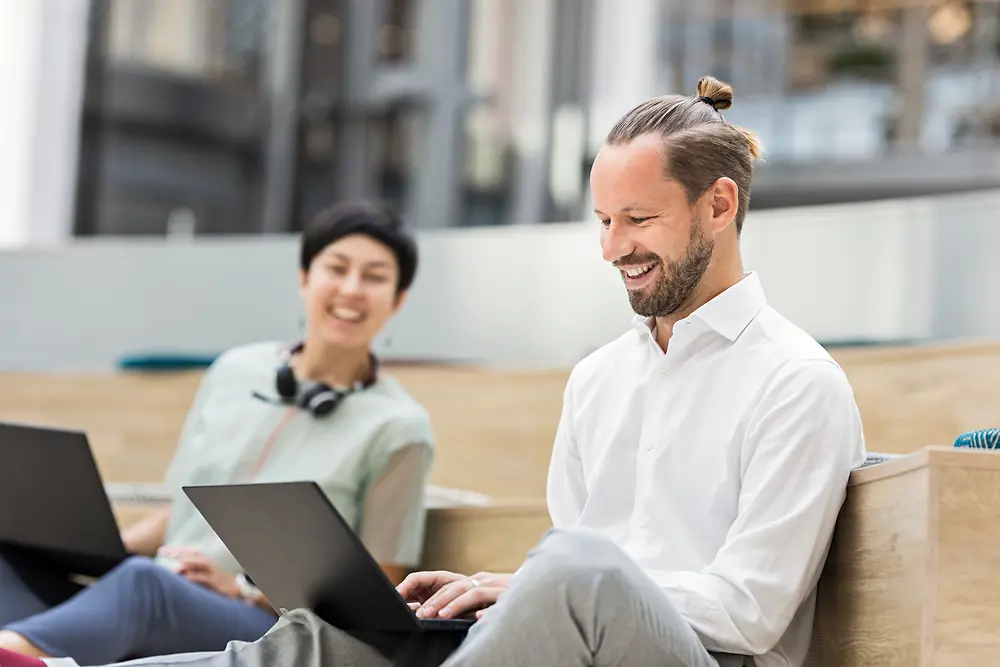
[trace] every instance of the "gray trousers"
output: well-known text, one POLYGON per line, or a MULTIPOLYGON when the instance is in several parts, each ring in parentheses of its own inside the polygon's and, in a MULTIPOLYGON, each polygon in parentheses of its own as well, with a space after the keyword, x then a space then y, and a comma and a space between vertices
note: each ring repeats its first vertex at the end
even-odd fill
MULTIPOLYGON (((404 638, 361 639, 332 627, 309 612, 300 609, 285 615, 264 637, 251 643, 232 641, 224 651, 144 659, 123 663, 130 667, 166 665, 192 667, 385 667, 441 665, 448 667, 515 667, 561 665, 596 667, 619 665, 626 667, 740 667, 745 660, 739 656, 710 656, 693 631, 643 571, 614 543, 592 531, 551 531, 531 553, 506 592, 483 620, 475 625, 463 642, 444 633, 417 633, 404 638)), ((67 661, 49 660, 51 666, 76 665, 67 661)))

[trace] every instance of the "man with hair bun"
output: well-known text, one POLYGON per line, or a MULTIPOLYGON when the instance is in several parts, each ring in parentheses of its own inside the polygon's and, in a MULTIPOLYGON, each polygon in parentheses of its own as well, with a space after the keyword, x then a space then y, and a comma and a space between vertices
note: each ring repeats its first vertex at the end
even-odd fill
POLYGON ((223 653, 143 661, 144 665, 181 663, 199 667, 286 665, 325 667, 412 665, 503 667, 543 665, 666 667, 802 667, 809 645, 816 587, 851 470, 865 460, 861 418, 845 374, 819 344, 768 305, 758 276, 742 267, 739 240, 750 200, 752 166, 761 149, 752 133, 729 124, 721 113, 733 104, 731 86, 706 76, 691 97, 668 95, 646 101, 626 113, 612 128, 592 167, 591 185, 604 259, 619 270, 636 317, 630 330, 577 363, 568 381, 549 470, 547 499, 554 526, 515 574, 426 572, 409 575, 397 589, 422 618, 454 618, 473 613, 479 620, 456 649, 436 653, 420 635, 363 642, 300 609, 285 616, 264 638, 252 643, 234 643, 223 653))

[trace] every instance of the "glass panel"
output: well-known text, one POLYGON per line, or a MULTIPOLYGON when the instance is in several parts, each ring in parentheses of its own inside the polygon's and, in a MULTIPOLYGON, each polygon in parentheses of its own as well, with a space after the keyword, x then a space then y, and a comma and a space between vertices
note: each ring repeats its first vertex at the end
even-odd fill
POLYGON ((105 47, 92 51, 81 147, 81 164, 93 173, 81 176, 78 233, 134 235, 245 233, 260 230, 261 151, 267 126, 260 97, 262 37, 268 14, 264 0, 108 0, 94 3, 92 37, 105 47))
POLYGON ((111 62, 145 67, 175 74, 200 78, 214 78, 228 73, 256 70, 261 44, 261 37, 266 14, 264 0, 109 0, 107 11, 107 56, 111 62))
POLYGON ((871 9, 842 9, 858 3, 789 0, 783 13, 767 2, 719 0, 704 5, 676 0, 662 0, 667 20, 661 30, 663 69, 684 72, 681 92, 691 94, 697 77, 708 72, 732 82, 740 100, 726 116, 733 122, 747 125, 761 133, 770 163, 876 160, 898 149, 931 155, 1000 139, 1000 43, 997 26, 1000 4, 992 0, 975 1, 945 0, 928 8, 899 2, 867 3, 871 9))

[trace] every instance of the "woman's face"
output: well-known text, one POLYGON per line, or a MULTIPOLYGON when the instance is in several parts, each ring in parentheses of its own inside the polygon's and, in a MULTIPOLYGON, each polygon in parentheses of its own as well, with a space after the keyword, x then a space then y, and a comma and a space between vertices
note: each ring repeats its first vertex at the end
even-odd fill
POLYGON ((366 235, 354 234, 342 238, 328 246, 314 258, 308 270, 302 273, 300 289, 306 312, 308 338, 322 344, 345 348, 369 348, 375 337, 402 303, 404 295, 396 292, 399 275, 398 262, 390 248, 366 235))

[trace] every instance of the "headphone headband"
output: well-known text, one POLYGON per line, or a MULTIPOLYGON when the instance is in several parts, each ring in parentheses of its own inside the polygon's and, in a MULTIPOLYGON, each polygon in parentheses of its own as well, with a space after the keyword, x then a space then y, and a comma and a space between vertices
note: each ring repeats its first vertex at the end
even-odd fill
POLYGON ((295 354, 301 353, 305 346, 304 341, 300 341, 291 346, 283 348, 280 354, 281 363, 276 373, 275 384, 278 393, 284 402, 293 403, 317 417, 325 416, 333 412, 347 395, 373 386, 378 380, 378 358, 369 351, 369 372, 366 378, 355 382, 353 386, 347 390, 337 389, 319 382, 299 396, 299 383, 290 362, 295 354))

